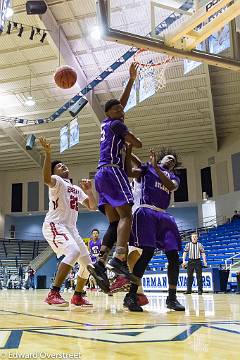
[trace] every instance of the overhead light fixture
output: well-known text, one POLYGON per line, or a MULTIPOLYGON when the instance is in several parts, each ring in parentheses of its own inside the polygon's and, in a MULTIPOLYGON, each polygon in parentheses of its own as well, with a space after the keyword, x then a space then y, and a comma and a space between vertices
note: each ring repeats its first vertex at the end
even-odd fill
POLYGON ((8 22, 7 30, 6 33, 9 34, 11 33, 11 29, 12 27, 11 22, 8 22))
POLYGON ((27 1, 26 4, 26 11, 28 15, 37 15, 44 14, 47 10, 47 6, 45 2, 46 1, 35 0, 33 1, 27 1))
POLYGON ((93 27, 91 32, 90 35, 92 38, 92 39, 96 40, 100 40, 101 38, 102 33, 101 29, 97 26, 93 27))
POLYGON ((47 35, 47 34, 44 30, 42 37, 41 36, 40 42, 42 42, 43 43, 47 35))
POLYGON ((36 103, 36 102, 33 98, 32 96, 28 96, 25 102, 25 105, 30 107, 35 105, 36 103))
POLYGON ((8 7, 5 13, 5 19, 8 19, 12 17, 14 13, 13 9, 10 7, 8 7))
POLYGON ((31 70, 30 72, 30 84, 29 91, 30 95, 27 98, 25 102, 25 105, 30 107, 35 105, 36 103, 37 102, 33 99, 32 94, 32 90, 31 75, 31 70))
POLYGON ((24 30, 24 28, 21 24, 19 31, 18 36, 21 37, 24 30))
POLYGON ((31 33, 29 39, 32 40, 33 40, 35 33, 35 29, 32 27, 31 33))

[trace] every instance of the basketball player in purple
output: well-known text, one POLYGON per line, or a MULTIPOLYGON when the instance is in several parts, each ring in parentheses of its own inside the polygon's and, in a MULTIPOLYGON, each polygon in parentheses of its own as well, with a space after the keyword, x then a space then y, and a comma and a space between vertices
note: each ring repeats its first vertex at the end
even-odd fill
MULTIPOLYGON (((176 290, 179 273, 179 258, 178 251, 181 250, 181 241, 179 232, 177 226, 173 217, 165 211, 170 205, 171 192, 176 191, 180 182, 179 178, 174 173, 174 168, 178 165, 177 156, 171 153, 163 151, 159 156, 157 161, 155 153, 151 150, 149 162, 140 166, 139 168, 132 168, 131 159, 132 161, 131 151, 131 147, 127 147, 126 160, 127 172, 130 177, 141 179, 141 195, 140 204, 133 217, 132 230, 129 245, 134 246, 141 249, 141 255, 133 269, 133 274, 141 279, 149 262, 153 256, 155 249, 164 250, 168 260, 168 278, 169 286, 168 295, 166 303, 168 308, 178 311, 184 311, 185 309, 178 301, 176 297, 176 290)), ((124 300, 124 305, 128 307, 130 311, 143 311, 137 300, 137 285, 133 283, 124 300)))
POLYGON ((101 246, 101 241, 99 238, 99 230, 97 229, 93 229, 91 233, 91 239, 89 242, 89 251, 92 262, 93 263, 95 263, 99 254, 101 246))
POLYGON ((138 281, 129 271, 127 264, 127 254, 128 248, 127 246, 131 230, 132 219, 131 208, 133 204, 133 198, 131 189, 128 178, 123 168, 122 153, 125 143, 129 143, 134 147, 139 148, 143 147, 141 141, 132 134, 124 123, 124 107, 126 106, 132 87, 137 75, 137 65, 133 62, 130 67, 130 78, 120 100, 112 99, 106 102, 105 107, 105 112, 107 117, 102 123, 101 128, 100 151, 100 158, 98 166, 98 170, 95 177, 95 185, 96 189, 99 194, 99 210, 103 212, 107 217, 109 222, 109 226, 103 240, 103 246, 100 252, 100 261, 94 265, 105 273, 106 268, 104 263, 108 255, 107 251, 117 240, 115 256, 109 263, 108 267, 113 271, 124 275, 133 281, 138 281), (112 245, 108 246, 110 242, 112 245))

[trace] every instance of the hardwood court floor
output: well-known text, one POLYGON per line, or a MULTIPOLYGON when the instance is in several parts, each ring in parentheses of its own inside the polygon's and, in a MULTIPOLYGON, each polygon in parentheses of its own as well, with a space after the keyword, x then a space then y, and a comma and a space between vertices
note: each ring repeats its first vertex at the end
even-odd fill
MULTIPOLYGON (((109 297, 101 293, 90 293, 88 297, 94 303, 94 307, 76 312, 71 312, 67 310, 55 310, 42 303, 47 292, 43 290, 32 291, 10 290, 1 290, 0 295, 0 359, 20 358, 33 359, 64 359, 98 360, 138 359, 151 360, 172 359, 177 360, 218 359, 231 360, 240 359, 240 295, 215 294, 193 295, 179 295, 179 300, 186 305, 186 312, 169 312, 165 307, 166 293, 148 294, 150 302, 143 313, 131 313, 123 309, 122 304, 123 295, 119 294, 109 297)), ((65 292, 64 297, 69 300, 71 294, 65 292)))

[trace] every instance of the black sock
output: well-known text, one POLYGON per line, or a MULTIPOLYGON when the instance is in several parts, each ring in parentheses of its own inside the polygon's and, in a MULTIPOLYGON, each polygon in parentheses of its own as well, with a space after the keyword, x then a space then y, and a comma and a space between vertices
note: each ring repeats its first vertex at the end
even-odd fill
POLYGON ((129 293, 132 294, 136 294, 138 289, 138 285, 133 283, 132 282, 129 293))
POLYGON ((83 291, 82 293, 82 291, 78 292, 79 291, 74 291, 74 295, 78 295, 82 296, 83 291))
POLYGON ((176 287, 175 289, 171 289, 171 287, 168 291, 169 295, 169 298, 175 300, 176 298, 176 287))
POLYGON ((53 285, 52 290, 56 292, 60 292, 60 287, 54 286, 53 285))
POLYGON ((97 263, 100 267, 102 267, 103 270, 106 270, 105 264, 100 260, 98 260, 97 263))

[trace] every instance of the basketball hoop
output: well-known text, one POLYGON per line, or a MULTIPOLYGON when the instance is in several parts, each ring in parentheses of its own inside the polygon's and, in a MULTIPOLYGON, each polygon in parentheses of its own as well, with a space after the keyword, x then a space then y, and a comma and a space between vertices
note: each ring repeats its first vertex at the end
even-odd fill
POLYGON ((160 89, 164 88, 166 85, 166 78, 165 74, 168 65, 176 59, 173 57, 167 56, 151 51, 144 49, 139 49, 134 57, 134 62, 138 64, 140 68, 140 77, 145 79, 149 83, 148 86, 154 87, 155 93, 160 89))

